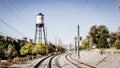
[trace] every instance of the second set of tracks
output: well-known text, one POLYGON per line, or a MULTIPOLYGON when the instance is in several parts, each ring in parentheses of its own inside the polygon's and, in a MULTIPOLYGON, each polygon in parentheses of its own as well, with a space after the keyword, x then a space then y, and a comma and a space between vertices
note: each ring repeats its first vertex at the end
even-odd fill
POLYGON ((97 68, 93 66, 86 63, 82 62, 77 59, 73 58, 72 55, 74 53, 68 53, 65 57, 67 61, 71 63, 71 64, 77 68, 97 68))
MULTIPOLYGON (((76 68, 97 68, 91 65, 84 63, 72 57, 72 55, 73 53, 67 53, 67 54, 64 54, 65 57, 64 57, 69 62, 68 64, 71 65, 73 68, 76 67, 76 68), (79 63, 79 64, 78 63, 79 63), (74 67, 73 67, 74 66, 74 67)), ((52 64, 52 61, 56 56, 58 56, 57 59, 61 56, 58 56, 58 55, 52 55, 52 56, 48 56, 39 61, 39 63, 34 68, 54 68, 52 64)), ((62 68, 62 67, 60 67, 60 65, 57 68, 62 68)), ((62 63, 62 62, 59 62, 59 63, 62 63)), ((64 60, 63 61, 64 62, 64 60)), ((56 68, 56 67, 55 68, 56 68)))

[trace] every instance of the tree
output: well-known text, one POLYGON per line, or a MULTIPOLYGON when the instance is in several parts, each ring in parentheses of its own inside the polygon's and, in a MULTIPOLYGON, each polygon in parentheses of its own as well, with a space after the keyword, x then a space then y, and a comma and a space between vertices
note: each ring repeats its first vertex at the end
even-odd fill
POLYGON ((7 37, 0 35, 0 57, 2 58, 6 58, 10 57, 8 58, 14 57, 18 55, 18 52, 16 48, 16 43, 15 45, 16 42, 13 38, 9 37, 7 37))
POLYGON ((117 33, 117 37, 120 41, 120 28, 119 26, 117 33))
POLYGON ((98 46, 96 47, 101 48, 108 48, 109 47, 108 44, 107 40, 104 36, 102 37, 98 40, 98 46))
POLYGON ((89 48, 89 38, 87 37, 83 40, 82 45, 81 47, 83 48, 81 49, 85 49, 89 48))
POLYGON ((32 43, 25 43, 24 47, 23 45, 22 48, 20 50, 21 55, 30 55, 32 52, 32 47, 33 47, 32 43))
POLYGON ((113 47, 115 42, 117 38, 117 33, 115 32, 111 32, 109 40, 109 46, 112 47, 113 47))
POLYGON ((108 42, 108 40, 107 40, 109 37, 109 32, 106 26, 102 25, 98 26, 94 25, 96 26, 92 26, 89 33, 90 37, 93 39, 93 43, 97 45, 97 48, 108 48, 109 47, 108 42))
POLYGON ((9 44, 7 50, 6 48, 5 53, 6 57, 11 58, 17 56, 18 54, 14 46, 14 45, 9 44))
POLYGON ((33 48, 32 50, 32 54, 45 54, 46 53, 46 49, 45 45, 41 43, 37 43, 33 48))
POLYGON ((48 53, 55 52, 55 48, 56 48, 54 44, 50 43, 49 44, 47 47, 48 47, 48 53))
POLYGON ((0 43, 0 58, 4 58, 5 57, 5 53, 3 52, 5 52, 5 48, 3 44, 0 43))
POLYGON ((96 37, 98 33, 97 26, 95 25, 91 27, 90 30, 89 34, 92 39, 94 44, 97 44, 97 38, 96 37))
POLYGON ((115 45, 114 46, 118 49, 120 49, 120 40, 118 38, 115 42, 115 45))

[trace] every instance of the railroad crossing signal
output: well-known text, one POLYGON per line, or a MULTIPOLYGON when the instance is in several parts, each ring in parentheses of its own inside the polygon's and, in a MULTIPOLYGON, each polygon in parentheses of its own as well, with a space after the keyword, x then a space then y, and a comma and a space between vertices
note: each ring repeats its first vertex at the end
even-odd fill
POLYGON ((82 39, 82 37, 78 36, 80 37, 75 37, 75 40, 77 40, 81 41, 82 39))

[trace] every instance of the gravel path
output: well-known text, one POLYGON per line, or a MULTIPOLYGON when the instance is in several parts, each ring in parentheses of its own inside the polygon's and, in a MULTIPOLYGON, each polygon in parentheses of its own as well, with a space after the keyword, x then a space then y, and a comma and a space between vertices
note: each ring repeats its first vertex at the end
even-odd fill
POLYGON ((96 67, 98 68, 120 68, 120 54, 113 54, 111 55, 110 55, 102 62, 96 67))
MULTIPOLYGON (((93 51, 80 51, 80 59, 79 60, 83 62, 91 65, 96 67, 97 68, 120 68, 120 54, 107 53, 105 54, 100 54, 99 51, 95 50, 91 50, 93 51)), ((77 58, 77 54, 74 53, 72 56, 73 58, 77 58)))
POLYGON ((61 68, 77 68, 69 63, 71 62, 69 62, 65 59, 65 55, 68 53, 65 53, 63 54, 57 59, 61 68))

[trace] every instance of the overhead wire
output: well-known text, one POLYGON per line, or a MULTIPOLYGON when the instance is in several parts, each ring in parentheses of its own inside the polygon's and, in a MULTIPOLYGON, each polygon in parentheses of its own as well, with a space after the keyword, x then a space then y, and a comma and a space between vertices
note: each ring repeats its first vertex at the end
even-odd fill
MULTIPOLYGON (((77 8, 78 13, 80 11, 81 11, 82 4, 85 2, 82 0, 80 0, 80 2, 77 8)), ((76 13, 75 11, 76 19, 78 15, 76 15, 77 11, 76 13)))
POLYGON ((3 0, 0 1, 13 13, 18 19, 21 19, 19 20, 24 22, 24 24, 26 24, 28 29, 28 27, 30 28, 32 27, 28 26, 29 24, 30 23, 26 23, 27 22, 29 21, 24 20, 26 21, 25 23, 23 20, 22 18, 24 17, 20 18, 22 17, 18 15, 7 3, 3 0))
MULTIPOLYGON (((89 0, 80 0, 80 2, 78 8, 77 7, 78 13, 77 12, 75 13, 76 17, 75 18, 75 23, 79 24, 79 22, 77 21, 80 15, 85 8, 88 1, 89 0), (77 13, 78 14, 76 14, 76 13, 77 13)), ((74 33, 78 32, 76 30, 77 27, 72 27, 76 29, 72 30, 75 32, 72 33, 74 33)), ((74 36, 76 36, 75 34, 74 36)))
POLYGON ((30 13, 30 10, 28 8, 25 8, 24 4, 22 3, 22 7, 21 5, 20 2, 22 2, 22 0, 21 1, 19 1, 19 4, 17 0, 12 1, 12 0, 8 0, 10 2, 10 4, 17 9, 19 10, 19 8, 22 9, 22 12, 18 11, 19 13, 21 13, 23 17, 24 16, 24 19, 28 21, 26 21, 26 24, 28 24, 27 26, 31 29, 33 30, 35 30, 33 29, 34 27, 33 27, 35 24, 33 23, 34 21, 33 18, 31 18, 31 15, 28 14, 28 12, 30 13), (25 11, 28 10, 28 12, 25 11), (19 5, 18 7, 17 5, 19 5), (26 16, 28 17, 26 18, 26 16), (30 23, 30 22, 32 22, 30 23), (22 14, 23 13, 23 14, 22 14), (29 25, 29 26, 28 25, 29 25))
POLYGON ((116 14, 116 10, 119 10, 119 7, 117 7, 118 6, 118 1, 114 0, 113 4, 111 5, 112 7, 111 8, 113 8, 113 12, 115 16, 118 16, 118 14, 116 14), (113 5, 113 6, 112 6, 113 5))
POLYGON ((32 27, 32 23, 27 23, 30 22, 31 22, 29 18, 26 17, 26 13, 25 13, 21 11, 17 11, 20 9, 16 7, 18 6, 14 5, 11 1, 13 0, 8 0, 8 1, 16 10, 20 15, 21 17, 22 15, 22 19, 23 17, 26 22, 26 24, 31 25, 32 27))
POLYGON ((0 18, 0 21, 9 27, 16 32, 22 36, 26 36, 20 32, 8 24, 3 20, 0 18))
MULTIPOLYGON (((25 5, 23 3, 20 4, 20 3, 18 3, 18 0, 14 0, 14 1, 24 12, 27 16, 29 16, 29 18, 33 21, 33 18, 31 17, 31 15, 28 14, 30 12, 30 14, 31 14, 32 12, 30 12, 30 10, 28 8, 25 7, 25 5), (21 5, 22 4, 22 5, 21 5)), ((21 2, 22 0, 20 1, 19 2, 21 2)))
MULTIPOLYGON (((101 15, 100 14, 104 13, 106 11, 106 8, 108 9, 109 7, 112 6, 114 2, 114 0, 109 0, 110 1, 107 5, 103 7, 103 9, 100 12, 98 12, 98 14, 96 14, 95 16, 101 15)), ((108 1, 108 0, 107 0, 108 1)))
MULTIPOLYGON (((16 11, 20 13, 21 15, 22 16, 23 16, 26 21, 27 19, 27 22, 32 22, 30 21, 33 20, 27 17, 26 16, 26 15, 29 16, 29 17, 31 16, 27 15, 27 13, 25 13, 25 12, 22 8, 22 11, 18 11, 20 9, 15 5, 14 4, 12 1, 13 0, 8 0, 8 1, 16 10, 16 11)), ((20 6, 17 2, 17 5, 19 5, 19 8, 20 6)), ((29 23, 29 24, 30 24, 31 23, 29 23)), ((31 24, 32 26, 32 23, 31 24)))
MULTIPOLYGON (((96 12, 96 11, 98 8, 99 7, 104 3, 104 0, 102 0, 102 2, 101 0, 99 4, 98 2, 98 4, 93 10, 92 9, 90 13, 89 11, 89 13, 86 17, 90 16, 91 15, 95 12, 96 12)), ((111 0, 109 4, 107 4, 107 6, 103 8, 104 9, 100 11, 103 13, 104 12, 106 8, 107 8, 111 5, 114 0, 112 2, 111 0)), ((88 1, 86 0, 86 2, 84 4, 84 8, 82 9, 81 7, 82 10, 79 12, 79 15, 77 14, 78 19, 79 17, 79 16, 83 9, 86 9, 85 8, 85 7, 88 1)), ((99 14, 100 14, 100 13, 99 12, 99 14)), ((77 20, 76 19, 76 21, 77 21, 77 20)))
MULTIPOLYGON (((91 9, 91 13, 90 11, 88 15, 86 15, 86 17, 90 16, 94 13, 95 13, 98 8, 99 7, 106 1, 103 0, 101 1, 100 2, 92 11, 91 9)), ((99 14, 103 13, 105 10, 107 8, 112 4, 114 0, 111 0, 113 1, 109 0, 111 1, 110 3, 103 8, 104 9, 100 11, 102 12, 97 13, 99 14)), ((84 2, 84 8, 85 6, 87 2, 87 0, 85 4, 84 2)), ((77 13, 78 17, 79 19, 79 15, 77 13)), ((80 14, 80 13, 79 12, 79 14, 80 14)), ((96 14, 96 16, 97 16, 97 15, 96 14)), ((107 1, 108 1, 108 0, 107 0, 107 1)))
POLYGON ((77 15, 76 21, 78 21, 80 15, 85 8, 88 2, 88 0, 85 0, 84 4, 83 2, 83 6, 77 15))
POLYGON ((100 9, 99 8, 104 2, 104 0, 101 0, 96 6, 95 8, 88 13, 88 15, 86 15, 87 17, 91 15, 96 11, 98 10, 96 9, 100 9))
MULTIPOLYGON (((30 12, 30 14, 34 14, 33 15, 35 14, 30 10, 32 9, 28 9, 30 8, 26 5, 25 7, 25 2, 24 4, 23 0, 22 0, 18 2, 21 2, 22 5, 20 6, 24 6, 22 7, 30 12)), ((17 1, 19 0, 15 0, 17 1)))
POLYGON ((33 30, 30 26, 28 26, 29 24, 27 25, 27 23, 26 22, 29 22, 25 20, 26 22, 23 21, 22 19, 23 17, 22 18, 4 0, 1 0, 2 3, 21 21, 23 21, 25 25, 26 24, 27 25, 27 28, 32 29, 33 30), (20 19, 21 19, 21 20, 20 19))
POLYGON ((4 1, 5 0, 1 0, 1 2, 12 12, 15 16, 16 14, 16 18, 17 16, 20 20, 20 17, 13 11, 14 10, 10 8, 4 1))
POLYGON ((18 12, 21 14, 21 16, 23 16, 25 20, 29 21, 28 18, 26 18, 25 14, 20 11, 18 11, 19 9, 20 8, 16 8, 18 7, 12 3, 11 0, 8 0, 8 1, 16 10, 18 12))

